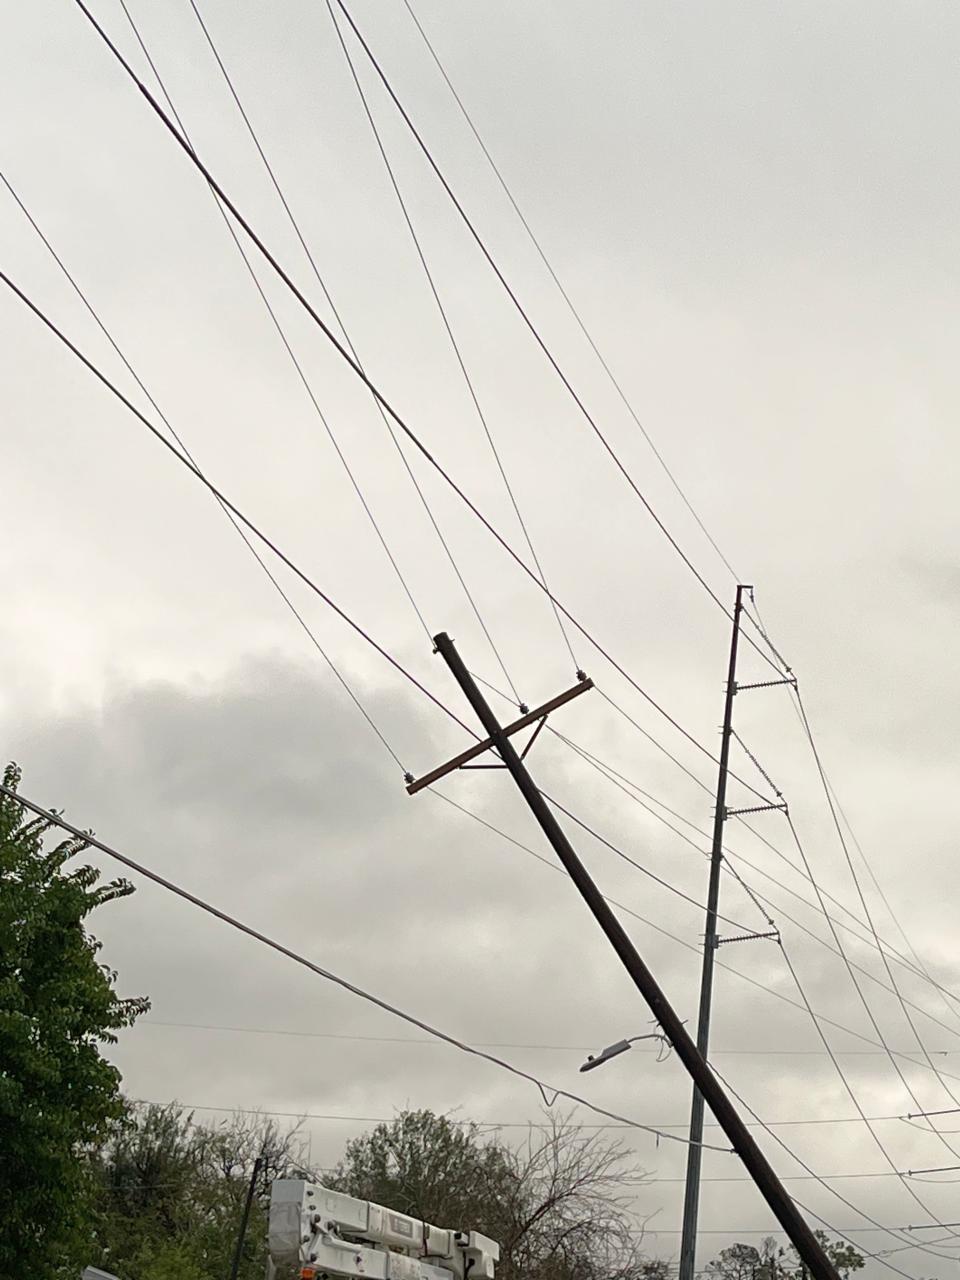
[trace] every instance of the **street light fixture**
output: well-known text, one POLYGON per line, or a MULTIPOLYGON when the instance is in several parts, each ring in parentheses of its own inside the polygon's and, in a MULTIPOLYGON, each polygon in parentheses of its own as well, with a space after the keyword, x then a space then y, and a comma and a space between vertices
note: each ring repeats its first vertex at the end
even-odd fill
POLYGON ((661 1033, 649 1033, 618 1041, 608 1046, 596 1055, 590 1055, 580 1068, 580 1072, 586 1072, 602 1065, 614 1057, 630 1049, 634 1042, 654 1039, 662 1041, 663 1037, 661 1033))

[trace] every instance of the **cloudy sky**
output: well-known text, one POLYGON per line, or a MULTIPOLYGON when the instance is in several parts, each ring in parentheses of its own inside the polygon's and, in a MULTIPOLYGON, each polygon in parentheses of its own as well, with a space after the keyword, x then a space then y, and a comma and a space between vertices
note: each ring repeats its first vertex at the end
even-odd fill
MULTIPOLYGON (((949 657, 960 606, 955 504, 958 199, 956 74, 960 17, 948 3, 600 3, 410 0, 453 84, 643 425, 741 581, 753 583, 770 635, 797 673, 826 768, 867 861, 847 844, 878 932, 949 990, 957 986, 954 861, 957 682, 949 657)), ((588 1077, 577 1073, 586 1051, 648 1028, 648 1015, 576 897, 505 775, 461 773, 437 788, 475 818, 426 793, 407 798, 399 769, 211 498, 6 290, 0 295, 4 402, 2 754, 24 766, 23 791, 258 928, 417 1016, 634 1120, 683 1135, 690 1089, 679 1063, 638 1049, 588 1077)), ((9 16, 0 54, 3 171, 200 467, 317 583, 459 717, 474 720, 427 636, 342 465, 345 458, 431 633, 447 629, 476 673, 534 705, 573 683, 575 669, 545 598, 414 451, 404 452, 501 658, 493 653, 371 398, 267 268, 255 268, 317 403, 313 405, 203 182, 70 0, 35 0, 9 16)), ((960 1165, 959 1123, 945 1116, 940 1138, 897 1117, 959 1105, 960 1024, 954 999, 894 960, 895 992, 863 920, 865 914, 787 690, 774 687, 737 698, 737 729, 787 798, 805 854, 832 907, 862 998, 802 875, 790 829, 776 812, 729 825, 729 851, 784 937, 722 948, 712 1038, 716 1066, 776 1135, 761 1140, 796 1197, 871 1253, 903 1247, 886 1229, 956 1222, 954 1172, 899 1178, 898 1172, 960 1165), (840 1079, 789 971, 787 955, 855 1098, 840 1079)), ((329 291, 326 299, 248 136, 188 0, 127 6, 196 148, 327 320, 333 303, 369 373, 484 513, 525 556, 524 540, 324 5, 197 2, 329 291)), ((548 365, 351 40, 362 84, 490 430, 551 587, 629 674, 701 744, 717 749, 730 623, 667 542, 548 365)), ((333 1162, 346 1139, 407 1104, 518 1126, 540 1115, 537 1089, 424 1037, 147 884, 95 922, 124 993, 150 995, 153 1011, 113 1051, 133 1097, 321 1115, 307 1124, 314 1160, 333 1162)), ((599 685, 550 723, 680 816, 653 814, 555 737, 541 736, 531 757, 538 780, 609 841, 695 901, 675 895, 570 824, 575 843, 683 1017, 695 1019, 714 765, 576 633, 574 656, 599 685)), ((484 240, 635 483, 713 591, 729 605, 736 580, 708 542, 595 358, 466 125, 402 0, 355 0, 353 13, 484 240)), ((420 774, 465 744, 467 735, 276 562, 278 581, 403 764, 420 774)), ((156 421, 160 421, 11 196, 0 188, 3 269, 156 421)), ((700 1257, 776 1224, 732 1155, 706 1152, 700 1257)), ((684 1147, 624 1130, 651 1182, 637 1196, 652 1255, 677 1257, 684 1147)), ((934 1228, 909 1238, 949 1239, 939 1254, 904 1249, 888 1259, 914 1277, 950 1275, 959 1238, 934 1228)), ((721 900, 726 934, 769 928, 755 901, 729 876, 721 900)), ((93 10, 151 88, 156 85, 119 3, 95 0, 93 10)), ((741 682, 773 676, 747 644, 741 682)), ((736 772, 764 787, 737 745, 736 772)))

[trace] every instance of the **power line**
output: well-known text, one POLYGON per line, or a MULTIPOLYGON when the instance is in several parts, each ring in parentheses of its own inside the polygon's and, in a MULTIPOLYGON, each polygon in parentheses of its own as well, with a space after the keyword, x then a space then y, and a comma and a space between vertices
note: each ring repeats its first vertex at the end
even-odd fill
MULTIPOLYGON (((484 826, 493 833, 556 873, 565 874, 564 869, 559 865, 437 789, 431 787, 429 794, 484 826)), ((607 902, 619 911, 686 949, 700 955, 700 947, 675 934, 656 921, 636 911, 611 895, 605 895, 607 902)), ((718 959, 716 965, 753 987, 802 1012, 807 1013, 806 1006, 801 1002, 718 959)), ((863 1033, 818 1012, 817 1016, 822 1024, 828 1025, 884 1052, 878 1041, 863 1033)), ((907 1056, 908 1061, 918 1066, 926 1065, 907 1056)), ((852 1117, 851 1122, 859 1123, 859 1117, 852 1117)), ((901 1119, 898 1115, 886 1119, 901 1119)))
POLYGON ((890 917, 914 960, 918 971, 938 992, 948 1012, 956 1018, 960 1017, 957 1007, 960 997, 935 980, 920 958, 893 909, 847 817, 836 793, 824 769, 824 774, 837 809, 879 895, 890 917), (955 1002, 951 1005, 947 1002, 947 995, 955 1002))
MULTIPOLYGON (((306 1111, 286 1111, 236 1106, 183 1103, 185 1109, 264 1115, 281 1118, 300 1118, 327 1122, 374 1123, 389 1123, 396 1117, 385 1115, 375 1116, 338 1113, 318 1113, 306 1111)), ((767 1121, 755 1120, 749 1123, 758 1127, 769 1128, 860 1123, 859 1117, 844 1118, 767 1121)), ((476 1120, 460 1119, 450 1116, 449 1123, 465 1126, 477 1125, 482 1128, 497 1129, 528 1129, 533 1122, 529 1120, 476 1120)), ((568 1127, 577 1131, 604 1131, 636 1128, 632 1122, 609 1123, 578 1123, 571 1123, 568 1127)), ((688 1122, 660 1123, 660 1130, 687 1128, 688 1122)), ((848 1175, 854 1177, 895 1177, 895 1174, 885 1172, 881 1174, 848 1175)), ((894 1116, 871 1117, 875 1120, 892 1120, 901 1118, 894 1116)), ((704 1125, 718 1128, 716 1123, 708 1120, 704 1125)), ((155 1101, 152 1105, 169 1105, 155 1101)), ((145 1099, 134 1099, 140 1102, 150 1102, 145 1099)), ((716 1148, 726 1153, 728 1148, 716 1148)), ((847 1175, 833 1175, 839 1178, 847 1175)))
MULTIPOLYGON (((367 632, 338 606, 312 579, 291 560, 207 479, 185 455, 180 453, 141 412, 19 288, 7 275, 0 271, 0 278, 16 295, 54 334, 148 429, 155 438, 183 465, 226 507, 275 554, 312 590, 399 672, 471 736, 477 737, 467 726, 367 632)), ((661 933, 695 950, 692 946, 655 923, 618 904, 614 904, 661 933)), ((730 969, 744 980, 799 1008, 797 1002, 738 971, 730 969)), ((561 873, 562 868, 508 836, 513 843, 561 873)), ((447 801, 471 816, 475 816, 452 800, 447 801)), ((484 822, 492 830, 498 830, 484 822)))
MULTIPOLYGON (((672 824, 645 800, 649 800, 705 838, 710 838, 701 828, 576 742, 548 726, 548 730, 571 750, 637 804, 705 858, 710 856, 692 838, 672 824)), ((825 939, 782 908, 778 903, 756 891, 743 880, 729 860, 734 858, 770 880, 807 906, 820 911, 820 907, 745 858, 725 847, 724 867, 737 881, 767 921, 774 927, 768 911, 773 910, 834 955, 840 956, 840 952, 825 939)), ((852 968, 890 993, 895 994, 894 988, 862 966, 852 961, 852 968)), ((863 937, 848 925, 831 917, 837 926, 852 934, 858 940, 880 950, 879 940, 863 937)), ((959 1034, 921 1006, 907 1000, 908 1005, 954 1035, 959 1034)), ((903 958, 895 957, 912 972, 917 972, 903 958)))
MULTIPOLYGON (((234 515, 372 646, 436 705, 473 737, 477 736, 451 711, 367 632, 352 619, 301 570, 227 498, 204 475, 186 452, 180 452, 136 407, 4 273, 0 272, 0 277, 11 289, 83 363, 149 430, 191 473, 205 485, 224 509, 234 515)), ((640 864, 551 797, 544 792, 543 797, 559 808, 571 819, 635 868, 678 896, 698 907, 703 905, 640 864)), ((734 920, 722 918, 740 929, 747 927, 734 920)))
MULTIPOLYGON (((727 617, 732 620, 732 615, 666 527, 625 466, 559 364, 483 240, 410 117, 343 0, 335 0, 390 98, 467 229, 559 379, 630 487, 675 551, 709 596, 727 617)), ((746 637, 758 654, 779 672, 779 668, 751 638, 746 637)))
MULTIPOLYGON (((794 690, 803 726, 816 766, 833 823, 864 914, 881 955, 884 967, 906 1021, 928 1065, 936 1072, 944 1090, 953 1102, 960 1105, 960 1100, 940 1074, 930 1056, 911 1015, 887 958, 879 944, 875 924, 849 851, 827 779, 799 691, 794 690)), ((956 1156, 960 1154, 940 1135, 945 1146, 956 1156)))
MULTIPOLYGON (((284 557, 282 553, 259 532, 254 525, 246 519, 238 509, 232 506, 229 502, 197 469, 192 463, 181 454, 177 452, 176 448, 167 441, 162 435, 132 404, 119 390, 114 387, 112 383, 92 365, 72 343, 47 319, 13 283, 10 279, 0 272, 0 278, 2 278, 24 303, 30 307, 44 322, 82 361, 92 372, 96 373, 97 377, 110 389, 114 392, 114 394, 126 404, 145 425, 147 425, 153 435, 186 466, 190 470, 199 478, 222 503, 230 508, 236 516, 240 519, 259 537, 266 542, 269 547, 277 554, 306 582, 336 609, 339 614, 346 620, 367 639, 369 643, 373 644, 382 655, 386 657, 392 664, 428 694, 435 703, 443 709, 446 710, 441 703, 419 685, 415 678, 411 676, 384 650, 370 637, 355 623, 350 619, 319 590, 295 565, 284 557)), ((187 896, 189 900, 194 901, 205 909, 224 918, 221 913, 205 904, 182 891, 180 896, 187 896)), ((251 933, 254 936, 260 937, 260 940, 266 941, 268 945, 273 945, 277 949, 282 950, 287 954, 294 954, 288 952, 277 944, 272 943, 272 940, 264 939, 259 935, 245 926, 241 926, 245 932, 251 933)), ((122 855, 117 855, 115 851, 100 845, 100 842, 92 841, 98 848, 103 848, 104 851, 114 856, 122 857, 122 855)), ((73 828, 68 824, 61 823, 59 819, 55 819, 59 825, 64 826, 64 829, 71 830, 82 838, 82 833, 73 828)), ((148 874, 159 883, 164 883, 166 887, 173 888, 175 892, 181 892, 174 887, 163 881, 152 873, 144 873, 148 874)), ((46 811, 39 809, 39 807, 28 804, 32 809, 46 819, 48 816, 46 811)), ((526 1073, 517 1072, 515 1068, 507 1066, 507 1069, 512 1070, 516 1073, 522 1075, 526 1078, 533 1079, 535 1083, 540 1083, 526 1073)), ((489 1058, 490 1056, 479 1051, 469 1050, 467 1051, 479 1053, 479 1056, 489 1058)), ((434 1031, 429 1027, 421 1026, 421 1029, 426 1029, 431 1035, 434 1031)), ((311 967, 310 962, 302 961, 302 957, 294 957, 311 967)), ((325 971, 318 971, 323 976, 327 976, 325 971)), ((575 1099, 573 1095, 564 1094, 564 1096, 568 1096, 575 1099)), ((227 922, 235 923, 231 920, 227 922)), ((548 862, 547 865, 553 865, 548 862)), ((135 866, 134 869, 140 869, 135 866)), ((374 1003, 378 1003, 375 999, 374 1003)), ((417 1022, 416 1025, 421 1025, 417 1022)))
MULTIPOLYGON (((652 697, 544 584, 435 458, 412 429, 387 400, 383 394, 332 331, 186 140, 181 135, 160 104, 138 77, 116 46, 82 0, 74 0, 78 7, 189 160, 208 183, 272 268, 322 332, 341 358, 374 396, 404 434, 537 587, 552 598, 565 618, 618 673, 686 739, 713 762, 717 762, 713 754, 663 708, 652 697)), ((763 798, 763 794, 731 772, 733 776, 755 794, 763 798)))
MULTIPOLYGON (((761 1120, 747 1101, 715 1069, 716 1073, 730 1092, 753 1119, 780 1147, 789 1156, 797 1162, 804 1171, 815 1176, 820 1180, 813 1169, 774 1131, 775 1126, 761 1120)), ((829 1193, 847 1207, 863 1216, 875 1229, 890 1233, 899 1243, 904 1243, 902 1234, 907 1228, 890 1228, 884 1226, 824 1180, 821 1184, 829 1193)), ((907 1274, 893 1264, 884 1263, 887 1267, 912 1280, 907 1274)), ((814 1212, 797 1201, 807 1214, 814 1212)), ((814 1214, 826 1226, 825 1220, 814 1214)), ((922 1251, 927 1252, 931 1251, 921 1247, 922 1251)), ((935 1252, 935 1256, 944 1256, 935 1252)), ((847 1240, 853 1243, 848 1235, 847 1240)))
MULTIPOLYGON (((167 448, 205 484, 214 494, 225 503, 228 501, 215 488, 184 456, 177 452, 176 448, 168 442, 156 428, 133 406, 129 400, 118 391, 108 379, 96 369, 62 333, 39 310, 13 283, 9 278, 4 275, 0 276, 25 304, 29 306, 47 325, 82 361, 91 371, 96 373, 98 378, 122 400, 135 414, 167 448)), ((372 644, 374 645, 383 656, 387 657, 389 661, 412 680, 422 689, 423 687, 411 676, 389 655, 367 635, 341 611, 337 609, 340 614, 372 644)), ((332 601, 316 588, 305 575, 283 556, 281 552, 268 541, 264 539, 271 548, 277 554, 306 582, 332 605, 332 601)), ((245 522, 249 528, 257 534, 257 536, 263 538, 263 536, 235 507, 231 507, 235 514, 245 522)), ((441 703, 428 693, 431 698, 438 706, 443 707, 441 703)), ((448 711, 448 714, 453 714, 448 711)))
MULTIPOLYGON (((60 257, 6 177, 0 172, 1 179, 82 302, 183 452, 198 471, 196 461, 175 429, 141 379, 60 257)), ((319 643, 312 631, 250 541, 226 504, 218 497, 218 503, 276 589, 316 647, 401 769, 402 765, 399 759, 341 674, 319 643)), ((698 907, 702 905, 643 866, 570 812, 564 809, 567 816, 639 871, 655 880, 658 884, 698 907)), ((144 49, 145 55, 157 75, 148 51, 144 49)), ((729 920, 736 928, 746 928, 737 921, 729 920)), ((238 242, 237 247, 247 261, 238 242)), ((267 301, 267 308, 273 313, 267 301)))
MULTIPOLYGON (((422 268, 471 400, 533 562, 544 586, 548 584, 543 568, 508 476, 454 331, 401 189, 348 47, 341 30, 331 0, 326 0, 326 6, 366 118, 369 124, 391 186, 395 194, 422 268)), ((552 611, 574 668, 579 671, 579 665, 557 605, 550 596, 552 611)), ((190 1, 196 11, 195 0, 190 1)))
POLYGON ((495 161, 411 5, 410 0, 402 0, 405 6, 462 115, 522 225, 565 303, 616 392, 663 470, 698 526, 731 575, 738 582, 740 578, 698 514, 647 430, 608 363, 548 257, 507 183, 501 170, 495 161))
POLYGON ((897 1165, 866 1114, 832 1048, 828 1039, 810 1005, 809 1000, 786 950, 780 942, 786 964, 818 1034, 829 1055, 834 1069, 875 1144, 890 1167, 897 1174, 901 1184, 916 1203, 939 1227, 946 1229, 945 1225, 929 1207, 901 1171, 897 1170, 897 1165))
MULTIPOLYGON (((96 310, 52 244, 4 173, 0 170, 0 179, 56 263, 76 294, 181 450, 199 472, 199 468, 194 456, 133 367, 96 310)), ((218 504, 255 560, 322 658, 402 773, 407 771, 399 756, 354 690, 321 645, 315 633, 248 537, 242 526, 226 504, 217 497, 218 504)), ((243 248, 238 244, 238 248, 243 255, 243 248)))
MULTIPOLYGON (((437 1042, 427 1038, 383 1036, 356 1033, 308 1031, 288 1028, 269 1028, 161 1020, 150 1017, 137 1019, 137 1028, 152 1027, 315 1039, 329 1039, 348 1042, 422 1045, 434 1047, 437 1042)), ((793 1049, 739 1048, 712 1050, 710 1056, 767 1057, 799 1057, 825 1056, 823 1049, 793 1049)), ((512 1042, 476 1042, 476 1047, 581 1053, 595 1049, 595 1044, 567 1044, 512 1042)), ((836 1051, 842 1056, 885 1056, 883 1050, 856 1050, 836 1051)), ((659 1050, 636 1044, 633 1048, 634 1053, 658 1054, 659 1050)), ((952 1109, 947 1112, 926 1112, 927 1116, 938 1114, 954 1114, 952 1109)), ((903 1117, 883 1117, 909 1120, 913 1118, 909 1113, 903 1117)))
MULTIPOLYGON (((131 858, 70 823, 60 815, 39 805, 1 782, 0 793, 9 800, 31 811, 45 822, 58 827, 115 860, 130 870, 265 946, 300 965, 316 975, 465 1054, 478 1058, 536 1086, 548 1106, 561 1097, 633 1129, 638 1129, 664 1139, 688 1145, 686 1139, 635 1121, 601 1107, 564 1089, 559 1089, 506 1061, 456 1038, 360 987, 330 970, 326 969, 131 858)), ((730 1153, 730 1148, 712 1144, 703 1144, 706 1149, 730 1153)))
MULTIPOLYGON (((828 917, 828 922, 833 938, 862 1005, 876 1034, 889 1054, 890 1062, 909 1096, 917 1106, 922 1109, 922 1105, 899 1064, 895 1055, 889 1049, 878 1022, 858 980, 856 974, 832 921, 828 917)), ((812 875, 808 859, 791 816, 787 813, 787 821, 803 863, 807 870, 815 891, 819 894, 819 887, 812 875)), ((937 1135, 945 1147, 954 1155, 959 1154, 941 1133, 931 1126, 931 1131, 937 1135)), ((907 1011, 901 995, 899 1002, 916 1036, 916 1031, 907 1011)), ((940 1073, 927 1054, 928 1067, 940 1078, 940 1073)), ((849 1091, 850 1087, 841 1073, 841 1078, 849 1091)), ((825 1044, 827 1039, 820 1032, 825 1044)), ((886 965, 889 977, 890 969, 886 965)))
MULTIPOLYGON (((921 960, 894 911, 861 846, 822 764, 822 760, 818 758, 818 766, 823 782, 839 813, 882 901, 913 958, 915 972, 933 986, 939 993, 949 1013, 960 1018, 956 1005, 960 1003, 960 996, 935 980, 921 960), (955 1004, 948 1006, 946 997, 950 998, 955 1004)), ((787 672, 792 674, 792 670, 782 657, 765 628, 756 602, 754 588, 750 588, 750 595, 757 617, 747 615, 771 651, 787 672)), ((805 735, 812 739, 812 728, 802 712, 802 708, 798 685, 794 681, 792 690, 797 701, 790 701, 805 735)), ((902 954, 890 944, 886 943, 889 952, 907 967, 911 967, 902 954)), ((853 919, 857 918, 849 908, 838 903, 853 919)), ((830 894, 824 894, 833 902, 837 902, 830 894)))
MULTIPOLYGON (((399 565, 346 457, 338 439, 320 405, 311 383, 272 305, 269 300, 235 231, 213 188, 208 185, 211 196, 238 253, 294 368, 312 406, 344 470, 370 524, 425 634, 430 637, 430 628, 402 570, 399 565)), ((135 37, 184 138, 192 150, 193 144, 188 131, 170 96, 165 84, 130 12, 125 0, 120 0, 120 4, 135 37)))
MULTIPOLYGON (((179 453, 165 438, 133 404, 105 377, 55 325, 36 307, 8 277, 0 273, 0 277, 41 320, 55 333, 86 366, 91 372, 95 373, 99 380, 120 399, 125 406, 132 411, 160 442, 164 444, 196 477, 202 481, 214 496, 226 514, 230 515, 232 522, 234 516, 241 521, 295 572, 309 585, 348 622, 384 656, 400 671, 416 684, 421 691, 427 694, 435 704, 445 710, 454 720, 458 719, 421 684, 408 672, 401 666, 365 632, 344 613, 339 608, 334 602, 317 588, 290 560, 286 558, 276 545, 271 542, 222 494, 215 487, 200 471, 192 457, 187 450, 182 440, 156 405, 156 403, 144 385, 137 376, 119 348, 94 311, 60 259, 54 252, 50 244, 43 235, 39 227, 34 221, 7 180, 3 177, 3 180, 12 194, 43 240, 47 247, 54 256, 69 280, 101 328, 128 369, 135 378, 146 396, 154 406, 183 452, 179 453)), ((550 797, 545 795, 547 799, 563 812, 569 818, 603 844, 636 869, 676 895, 695 906, 702 907, 701 903, 654 873, 631 857, 557 801, 550 797)), ((293 608, 292 604, 279 587, 269 571, 257 555, 258 561, 278 588, 290 607, 293 608)), ((720 917, 738 929, 745 929, 746 925, 726 917, 720 917)), ((383 738, 377 729, 376 731, 395 760, 400 763, 398 758, 383 738)), ((322 649, 321 653, 339 677, 338 672, 322 649)), ((306 625, 294 608, 295 613, 302 625, 306 625)), ((316 642, 315 637, 307 628, 309 636, 316 642)), ((462 727, 467 728, 462 722, 457 721, 462 727)))
MULTIPOLYGON (((196 5, 192 4, 194 13, 230 93, 310 266, 337 323, 354 362, 362 368, 357 350, 302 231, 209 31, 196 5)), ((402 463, 491 650, 518 704, 521 697, 447 541, 441 531, 423 491, 397 439, 391 423, 378 399, 374 397, 373 402, 396 449, 402 463)), ((315 398, 272 307, 263 291, 215 191, 210 187, 218 208, 268 311, 321 419, 326 424, 315 398)), ((128 21, 183 135, 190 142, 187 132, 124 0, 120 0, 128 21)), ((432 635, 362 495, 345 460, 341 457, 368 515, 431 643, 432 635)), ((339 446, 333 441, 339 455, 339 446)))
POLYGON ((185 453, 181 453, 105 374, 101 372, 67 336, 4 272, 0 271, 0 279, 20 300, 88 369, 116 398, 128 408, 166 449, 211 492, 213 496, 284 563, 304 584, 334 610, 342 619, 392 666, 461 728, 476 740, 477 734, 466 725, 359 624, 354 620, 213 484, 196 466, 185 453))

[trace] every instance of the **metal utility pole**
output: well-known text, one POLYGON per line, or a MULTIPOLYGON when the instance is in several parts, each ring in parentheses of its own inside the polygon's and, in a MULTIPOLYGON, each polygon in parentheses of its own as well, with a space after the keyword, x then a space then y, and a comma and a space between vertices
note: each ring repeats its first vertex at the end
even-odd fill
MULTIPOLYGON (((585 868, 511 742, 513 726, 502 727, 457 652, 451 639, 442 632, 434 642, 488 734, 486 745, 494 750, 509 772, 573 882, 691 1077, 803 1262, 809 1269, 813 1280, 839 1280, 838 1274, 786 1191, 630 939, 585 868)), ((458 760, 431 773, 433 779, 460 766, 458 760)), ((418 790, 416 781, 411 780, 408 790, 418 790)))
MULTIPOLYGON (((726 792, 734 697, 736 693, 736 664, 744 586, 738 585, 736 591, 720 751, 707 904, 697 1035, 697 1050, 705 1060, 708 1050, 715 954, 717 947, 717 916, 722 860, 722 842, 726 813, 726 792)), ((695 1084, 693 1091, 684 1199, 679 1274, 679 1280, 694 1280, 704 1121, 704 1096, 695 1084)))

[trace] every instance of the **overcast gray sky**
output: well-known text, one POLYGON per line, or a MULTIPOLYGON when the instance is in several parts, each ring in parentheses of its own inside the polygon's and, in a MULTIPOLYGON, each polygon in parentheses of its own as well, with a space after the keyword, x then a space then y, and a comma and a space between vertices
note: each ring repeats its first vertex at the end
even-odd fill
MULTIPOLYGON (((536 234, 657 446, 742 581, 754 583, 771 636, 796 671, 831 780, 890 905, 931 974, 956 988, 955 858, 958 685, 950 656, 960 605, 956 506, 957 65, 960 16, 948 3, 462 3, 411 2, 536 234)), ((399 771, 210 498, 7 291, 0 298, 4 398, 3 755, 24 765, 24 791, 320 963, 469 1042, 498 1043, 515 1064, 643 1123, 685 1129, 690 1087, 679 1064, 638 1050, 586 1078, 576 1071, 587 1050, 647 1029, 648 1016, 568 884, 549 867, 428 794, 407 798, 399 771)), ((0 52, 3 170, 203 469, 350 613, 465 721, 473 720, 398 582, 202 181, 69 0, 37 0, 9 15, 0 52)), ((782 1140, 852 1204, 807 1179, 787 1183, 801 1201, 872 1252, 899 1246, 863 1216, 890 1227, 957 1221, 952 1173, 902 1181, 892 1171, 960 1165, 950 1116, 942 1140, 895 1118, 960 1097, 957 1005, 898 964, 892 972, 942 1075, 899 1058, 909 1090, 877 1043, 922 1058, 875 949, 842 932, 869 1004, 869 1016, 814 907, 784 818, 767 813, 727 832, 745 880, 767 898, 803 987, 866 1115, 892 1162, 857 1117, 774 942, 731 945, 721 950, 713 1038, 716 1066, 782 1140)), ((308 1121, 314 1159, 333 1162, 348 1137, 407 1103, 517 1125, 539 1115, 537 1090, 414 1032, 146 884, 95 922, 124 993, 150 995, 154 1009, 113 1051, 131 1096, 357 1118, 308 1121)), ((656 528, 538 351, 365 64, 360 75, 511 483, 553 590, 650 694, 699 741, 716 750, 730 625, 656 528)), ((385 173, 324 3, 198 3, 363 363, 441 461, 517 548, 523 539, 385 173)), ((725 603, 735 586, 602 373, 482 156, 400 0, 355 0, 354 13, 463 203, 597 421, 666 526, 725 603)), ((449 630, 472 668, 501 688, 505 681, 369 397, 267 269, 258 276, 431 631, 449 630)), ((187 0, 127 4, 198 150, 326 317, 331 311, 258 160, 187 0)), ((428 467, 407 454, 520 695, 532 705, 572 683, 573 667, 544 598, 428 467)), ((409 770, 421 773, 463 745, 466 736, 280 566, 278 577, 409 770)), ((738 697, 737 728, 784 794, 823 889, 863 914, 787 691, 775 688, 738 697)), ((707 886, 703 856, 546 734, 531 757, 539 780, 627 853, 700 902, 707 886)), ((580 833, 575 841, 683 1017, 694 1020, 703 914, 580 833)), ((594 692, 557 714, 554 725, 705 831, 711 797, 594 692)), ((144 409, 148 406, 8 193, 0 189, 3 266, 144 409)), ((700 1258, 774 1222, 733 1156, 706 1153, 700 1258)), ((637 1196, 652 1255, 677 1256, 684 1147, 625 1131, 651 1181, 637 1196)), ((603 691, 712 790, 715 768, 581 638, 575 656, 603 691)), ((439 789, 538 854, 551 853, 503 775, 453 776, 439 789)), ((150 73, 116 0, 91 6, 151 88, 150 73)), ((912 1276, 953 1275, 956 1238, 944 1259, 913 1249, 889 1258, 912 1276)), ((749 930, 767 928, 751 898, 728 876, 721 909, 749 930)), ((851 845, 877 927, 900 951, 908 948, 851 845)), ((785 1178, 803 1170, 767 1136, 762 1143, 785 1178)), ((773 674, 745 647, 742 681, 773 674)))

